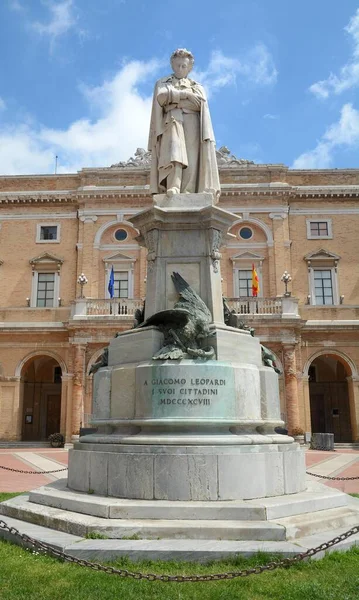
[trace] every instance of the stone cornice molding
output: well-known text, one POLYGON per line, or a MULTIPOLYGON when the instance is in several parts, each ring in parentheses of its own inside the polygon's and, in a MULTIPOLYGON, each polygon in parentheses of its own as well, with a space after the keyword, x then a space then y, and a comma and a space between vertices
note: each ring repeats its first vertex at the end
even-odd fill
POLYGON ((38 191, 34 191, 0 192, 0 204, 43 204, 76 203, 76 198, 74 195, 74 190, 63 190, 55 192, 49 191, 42 192, 38 191))
POLYGON ((276 212, 272 213, 269 213, 269 218, 273 220, 283 220, 287 218, 288 217, 288 213, 287 212, 283 212, 279 213, 280 212, 276 212))
POLYGON ((71 381, 73 379, 74 375, 73 373, 63 373, 61 376, 61 378, 63 382, 67 381, 71 381))
MULTIPOLYGON (((131 199, 138 198, 151 200, 148 184, 141 186, 90 186, 69 191, 23 192, 0 192, 0 205, 29 204, 75 204, 90 199, 111 199, 122 198, 131 199)), ((244 184, 221 184, 221 198, 237 197, 266 198, 271 197, 284 198, 288 201, 293 200, 299 201, 310 198, 324 198, 328 200, 340 198, 359 198, 359 185, 347 186, 293 186, 285 183, 281 184, 264 183, 260 184, 244 184)))
POLYGON ((0 382, 5 383, 17 383, 21 381, 21 377, 19 376, 10 376, 0 375, 0 382))
POLYGON ((98 219, 99 218, 95 215, 83 215, 79 217, 80 221, 86 224, 87 223, 95 223, 98 219))
POLYGON ((140 196, 146 196, 150 198, 149 185, 135 186, 137 185, 115 185, 113 186, 85 186, 74 191, 74 195, 76 199, 81 200, 91 198, 116 198, 120 195, 121 197, 134 198, 140 196))

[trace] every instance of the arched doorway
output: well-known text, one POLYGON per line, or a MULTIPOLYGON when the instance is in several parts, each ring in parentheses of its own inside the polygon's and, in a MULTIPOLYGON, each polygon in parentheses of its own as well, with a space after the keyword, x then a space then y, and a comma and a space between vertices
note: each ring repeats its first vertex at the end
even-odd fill
POLYGON ((311 427, 313 433, 334 433, 334 442, 352 442, 352 433, 348 387, 347 377, 351 375, 350 368, 343 358, 335 355, 327 354, 323 354, 315 358, 309 366, 308 371, 311 417, 311 427))
POLYGON ((55 358, 44 355, 32 357, 26 362, 21 371, 22 392, 23 398, 22 441, 43 441, 47 440, 50 434, 60 432, 62 372, 61 367, 55 358))

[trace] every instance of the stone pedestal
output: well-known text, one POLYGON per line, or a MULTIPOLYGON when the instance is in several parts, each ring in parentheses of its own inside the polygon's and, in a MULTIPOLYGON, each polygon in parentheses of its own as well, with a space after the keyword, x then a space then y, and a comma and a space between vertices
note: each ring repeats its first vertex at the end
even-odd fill
POLYGON ((298 444, 288 443, 278 444, 267 438, 263 444, 253 443, 248 438, 249 443, 237 446, 201 445, 190 445, 174 445, 170 443, 131 445, 129 437, 126 444, 116 443, 116 435, 112 443, 103 444, 79 443, 70 452, 68 485, 70 489, 83 492, 91 490, 100 495, 127 499, 162 500, 210 501, 263 498, 297 493, 305 489, 304 455, 298 444))
POLYGON ((91 490, 110 497, 147 500, 196 501, 210 501, 250 499, 299 493, 305 488, 304 453, 290 436, 275 434, 275 427, 284 425, 280 418, 278 377, 274 370, 262 365, 260 342, 245 331, 224 325, 219 250, 230 226, 238 217, 215 206, 211 194, 198 194, 181 194, 169 198, 165 195, 154 196, 154 206, 134 216, 131 220, 141 233, 139 241, 148 248, 148 268, 145 318, 174 307, 179 298, 171 277, 174 272, 179 272, 207 305, 213 318, 207 339, 202 340, 202 348, 213 347, 215 356, 210 360, 185 358, 180 360, 153 360, 154 355, 165 345, 164 336, 156 326, 146 326, 122 333, 110 342, 108 367, 99 370, 94 377, 93 425, 98 428, 97 433, 83 436, 70 455, 68 484, 71 489, 84 492, 91 490))
POLYGON ((207 192, 202 194, 180 194, 171 198, 164 195, 154 196, 154 206, 130 218, 134 226, 141 231, 141 235, 137 238, 140 244, 146 246, 148 250, 147 288, 145 318, 165 309, 172 308, 178 299, 171 279, 172 272, 177 272, 193 287, 208 307, 215 323, 223 323, 223 309, 220 267, 220 248, 228 235, 228 230, 233 223, 238 220, 238 216, 212 205, 213 196, 207 192))

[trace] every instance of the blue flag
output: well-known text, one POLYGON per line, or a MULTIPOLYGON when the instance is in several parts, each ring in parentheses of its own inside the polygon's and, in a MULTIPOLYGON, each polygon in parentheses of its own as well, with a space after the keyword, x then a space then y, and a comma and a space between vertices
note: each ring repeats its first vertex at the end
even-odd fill
POLYGON ((112 266, 109 280, 108 287, 108 291, 111 299, 112 298, 114 297, 114 273, 113 264, 112 266))

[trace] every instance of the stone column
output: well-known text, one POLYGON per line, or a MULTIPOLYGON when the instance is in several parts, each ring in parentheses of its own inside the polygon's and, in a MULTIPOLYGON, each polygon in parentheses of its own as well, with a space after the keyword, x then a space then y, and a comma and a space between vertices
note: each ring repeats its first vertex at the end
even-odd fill
POLYGON ((290 434, 294 427, 299 427, 300 422, 299 419, 298 389, 296 361, 295 348, 295 344, 283 344, 284 365, 285 387, 287 418, 287 426, 290 434))
MULTIPOLYGON (((69 382, 72 381, 72 374, 63 373, 61 379, 61 406, 60 427, 60 431, 64 436, 66 438, 67 429, 68 413, 71 415, 71 404, 69 392, 69 382)), ((71 391, 72 394, 72 388, 71 391)))
POLYGON ((65 439, 66 443, 70 443, 72 435, 72 421, 73 399, 73 373, 67 373, 62 376, 62 382, 66 389, 67 399, 66 405, 65 426, 65 439))
POLYGON ((22 434, 23 412, 23 399, 21 378, 16 376, 17 377, 2 377, 0 380, 0 406, 1 410, 0 433, 0 438, 8 440, 21 440, 22 434))
POLYGON ((16 414, 16 430, 15 432, 16 440, 21 440, 22 438, 23 411, 23 384, 20 376, 16 376, 11 378, 14 385, 14 417, 16 414))
POLYGON ((347 377, 350 411, 351 422, 352 436, 352 442, 359 442, 359 377, 351 376, 347 377))
POLYGON ((74 368, 72 401, 72 435, 78 435, 83 415, 84 389, 85 351, 87 347, 83 344, 76 344, 74 347, 74 358, 73 362, 74 368))
POLYGON ((308 376, 303 375, 302 378, 303 401, 304 413, 304 428, 306 432, 311 432, 311 416, 310 397, 310 393, 309 380, 308 376))

